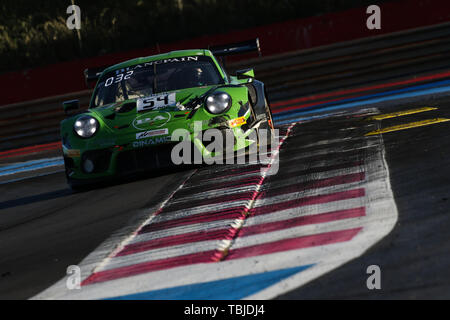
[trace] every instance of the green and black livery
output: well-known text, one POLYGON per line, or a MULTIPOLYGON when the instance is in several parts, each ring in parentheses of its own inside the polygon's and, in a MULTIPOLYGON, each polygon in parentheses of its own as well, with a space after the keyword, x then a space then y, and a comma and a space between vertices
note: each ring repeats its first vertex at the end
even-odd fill
POLYGON ((61 122, 61 135, 67 179, 70 186, 75 188, 110 178, 143 171, 155 170, 172 165, 170 154, 175 142, 171 140, 172 133, 178 129, 185 129, 189 134, 187 138, 204 157, 212 156, 208 149, 197 136, 199 130, 203 132, 213 127, 234 134, 234 151, 245 148, 258 141, 250 138, 251 133, 264 128, 269 132, 273 131, 272 117, 264 84, 254 78, 253 69, 237 71, 235 76, 228 75, 217 57, 224 55, 260 49, 257 40, 213 49, 183 50, 129 60, 109 67, 93 75, 86 71, 86 80, 97 80, 88 109, 80 112, 77 99, 63 103, 67 118, 61 122))

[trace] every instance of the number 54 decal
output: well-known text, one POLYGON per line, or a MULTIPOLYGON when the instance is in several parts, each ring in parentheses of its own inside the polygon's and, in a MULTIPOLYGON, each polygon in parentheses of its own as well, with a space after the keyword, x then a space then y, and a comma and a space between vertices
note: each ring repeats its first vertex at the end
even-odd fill
POLYGON ((168 105, 172 105, 176 103, 175 95, 177 95, 175 93, 172 93, 168 94, 160 94, 138 99, 137 102, 137 111, 143 111, 162 108, 163 107, 168 105))

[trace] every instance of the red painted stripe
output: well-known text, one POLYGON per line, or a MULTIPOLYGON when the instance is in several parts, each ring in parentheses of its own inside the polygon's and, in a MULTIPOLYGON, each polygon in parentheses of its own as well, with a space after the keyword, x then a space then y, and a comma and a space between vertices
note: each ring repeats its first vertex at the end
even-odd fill
MULTIPOLYGON (((230 219, 235 219, 243 216, 246 209, 240 206, 224 210, 216 211, 212 210, 204 213, 195 214, 185 217, 157 223, 153 223, 145 226, 139 231, 139 234, 154 231, 162 230, 186 225, 230 219)), ((364 196, 364 188, 361 189, 351 190, 323 195, 314 196, 299 198, 293 200, 250 209, 250 212, 260 214, 263 212, 279 211, 303 205, 323 203, 351 198, 364 196)), ((317 188, 330 186, 360 181, 364 179, 364 173, 352 174, 334 177, 326 179, 316 180, 312 182, 291 186, 275 188, 268 191, 262 191, 256 198, 261 199, 282 194, 297 192, 317 188)), ((162 210, 160 214, 170 211, 168 206, 162 210)), ((211 203, 220 203, 215 197, 211 203)), ((178 204, 178 207, 183 208, 183 204, 178 204)))
POLYGON ((317 105, 334 102, 341 101, 341 100, 355 98, 360 97, 360 95, 354 95, 352 96, 347 96, 339 98, 328 100, 318 101, 310 103, 299 105, 293 105, 288 107, 282 108, 276 108, 272 110, 272 113, 278 113, 291 110, 304 108, 317 105))
POLYGON ((203 206, 210 205, 216 205, 222 203, 237 201, 243 201, 252 200, 254 193, 254 191, 244 191, 236 194, 226 195, 223 191, 221 196, 216 197, 212 197, 204 199, 194 200, 188 201, 184 201, 177 203, 170 204, 165 207, 165 211, 175 211, 203 206))
POLYGON ((319 195, 300 198, 295 199, 283 202, 256 207, 249 210, 250 216, 257 215, 262 215, 278 211, 304 206, 310 205, 321 204, 335 201, 344 200, 362 197, 365 195, 365 188, 358 188, 360 189, 347 190, 345 191, 332 193, 324 195, 319 195))
POLYGON ((209 222, 221 220, 236 219, 242 217, 244 214, 245 209, 241 206, 237 207, 224 210, 218 211, 213 210, 205 213, 197 214, 177 219, 155 223, 150 224, 145 226, 140 230, 138 234, 167 229, 181 226, 186 225, 209 222))
POLYGON ((217 175, 216 173, 212 172, 211 175, 206 178, 198 179, 193 180, 190 184, 195 184, 204 182, 208 182, 221 179, 250 174, 259 173, 261 172, 262 166, 260 166, 256 169, 246 171, 231 173, 229 173, 221 175, 217 175))
MULTIPOLYGON (((228 240, 233 238, 239 230, 232 228, 219 229, 208 231, 207 230, 196 232, 187 233, 155 239, 131 244, 124 247, 116 256, 123 256, 149 250, 178 245, 197 242, 215 240, 228 240)), ((242 237, 262 233, 280 230, 297 226, 318 223, 323 223, 338 220, 364 216, 365 214, 365 207, 336 211, 313 215, 299 217, 287 220, 265 223, 253 226, 245 227, 239 232, 239 236, 242 237)))
MULTIPOLYGON (((250 215, 258 215, 267 214, 276 211, 280 211, 297 207, 324 203, 355 198, 362 197, 366 194, 364 188, 350 190, 322 195, 312 196, 295 199, 279 203, 271 204, 266 205, 250 209, 249 211, 250 215)), ((163 230, 171 228, 200 223, 211 222, 221 220, 230 220, 244 217, 246 208, 236 207, 220 211, 210 211, 205 213, 197 214, 182 218, 146 225, 140 230, 138 234, 141 234, 149 232, 163 230)))
POLYGON ((205 230, 197 232, 187 233, 171 236, 169 236, 131 244, 124 247, 116 256, 123 256, 136 253, 154 249, 173 246, 190 243, 213 240, 222 240, 231 239, 236 231, 235 229, 228 228, 226 229, 218 229, 209 231, 205 230))
MULTIPOLYGON (((280 240, 273 242, 235 249, 230 251, 225 259, 237 259, 297 249, 348 241, 352 239, 362 228, 356 228, 347 230, 337 231, 320 234, 280 240)), ((84 280, 81 285, 83 286, 92 284, 146 273, 194 264, 215 262, 214 257, 217 251, 211 250, 192 254, 151 261, 104 271, 94 273, 84 280)))
POLYGON ((261 176, 253 176, 249 177, 245 177, 241 179, 212 184, 208 186, 204 186, 200 185, 196 187, 192 187, 187 189, 183 189, 179 190, 176 194, 176 198, 183 197, 189 195, 195 194, 199 192, 203 192, 228 188, 242 187, 255 185, 261 180, 261 176))
POLYGON ((230 250, 228 254, 225 258, 225 260, 230 260, 250 257, 274 253, 282 251, 286 251, 310 247, 326 245, 335 243, 349 241, 363 228, 354 228, 356 229, 351 229, 312 235, 286 239, 273 242, 235 249, 230 250))
POLYGON ((167 206, 165 211, 174 211, 208 205, 242 200, 242 201, 255 199, 255 194, 257 199, 261 199, 281 194, 290 193, 311 189, 331 186, 356 182, 364 180, 365 176, 364 172, 338 176, 330 178, 316 180, 294 185, 273 188, 269 190, 263 191, 258 194, 257 195, 252 191, 246 191, 235 194, 228 195, 223 192, 220 196, 197 200, 189 201, 183 201, 179 203, 175 203, 167 206))
MULTIPOLYGON (((177 227, 185 225, 215 221, 229 219, 234 219, 240 217, 244 214, 246 209, 240 206, 224 210, 216 211, 212 210, 205 213, 194 214, 186 217, 171 220, 147 225, 142 228, 138 233, 143 233, 177 227)), ((264 191, 257 195, 257 199, 262 199, 282 194, 297 192, 317 188, 349 183, 353 182, 362 181, 365 177, 364 173, 356 173, 328 178, 291 186, 275 188, 268 191, 264 191)), ((292 207, 291 203, 296 203, 299 205, 304 202, 321 203, 334 201, 348 197, 360 197, 364 195, 364 189, 357 189, 348 191, 340 192, 324 195, 307 197, 295 199, 291 201, 254 208, 249 212, 258 212, 263 210, 267 207, 271 208, 275 211, 284 210, 279 208, 286 208, 292 207)), ((161 213, 172 211, 175 209, 186 209, 186 204, 181 203, 164 208, 161 213)), ((202 204, 214 204, 221 203, 224 197, 214 198, 207 201, 202 200, 202 204)), ((250 193, 246 192, 247 199, 250 199, 250 193)), ((191 203, 187 206, 194 207, 201 204, 192 205, 191 203)))
MULTIPOLYGON (((285 179, 291 178, 295 176, 301 176, 314 174, 337 170, 342 169, 348 169, 356 167, 362 166, 363 161, 357 161, 353 162, 345 162, 332 165, 326 166, 311 167, 307 169, 303 169, 296 171, 290 171, 286 172, 280 171, 276 175, 272 175, 266 176, 265 183, 273 179, 281 180, 281 178, 287 178, 285 179)), ((297 164, 298 160, 287 160, 282 163, 286 168, 289 163, 297 164)))
POLYGON ((365 179, 365 174, 366 173, 362 172, 344 175, 336 176, 329 178, 314 180, 294 185, 285 186, 279 187, 272 187, 271 189, 263 191, 259 193, 256 199, 262 199, 279 195, 298 192, 308 190, 345 184, 362 181, 365 179))
POLYGON ((213 257, 216 252, 215 250, 214 250, 191 254, 141 263, 109 270, 102 271, 94 273, 84 280, 81 284, 83 286, 95 283, 107 281, 140 274, 150 272, 199 263, 203 263, 214 262, 213 257))
POLYGON ((263 166, 259 164, 254 164, 256 165, 251 165, 240 168, 232 169, 221 170, 218 172, 214 172, 214 168, 213 170, 207 172, 206 177, 198 176, 198 178, 191 181, 208 181, 226 178, 229 177, 237 176, 245 174, 260 172, 260 171, 263 166), (211 175, 215 175, 212 178, 211 175))
MULTIPOLYGON (((241 179, 217 183, 218 184, 212 184, 208 186, 202 186, 192 187, 185 189, 180 190, 176 193, 176 197, 182 197, 199 192, 203 192, 228 188, 241 187, 255 185, 260 182, 261 178, 260 176, 252 176, 248 177, 245 177, 241 179)), ((349 162, 339 163, 334 165, 326 166, 316 167, 294 171, 279 173, 276 175, 272 175, 266 176, 264 182, 269 181, 274 178, 278 179, 285 178, 289 178, 293 176, 297 176, 315 173, 319 173, 329 171, 341 169, 346 169, 360 166, 364 163, 361 161, 356 161, 354 162, 349 162)))
POLYGON ((415 78, 410 79, 406 80, 387 83, 365 87, 352 89, 342 90, 315 95, 287 100, 282 101, 270 104, 272 107, 276 107, 291 104, 307 101, 330 97, 337 96, 366 91, 387 88, 400 85, 404 85, 414 83, 444 78, 450 76, 450 72, 445 72, 437 74, 415 78))
POLYGON ((28 154, 45 151, 51 150, 55 150, 61 148, 61 142, 54 142, 52 143, 44 144, 16 149, 4 151, 0 152, 0 158, 5 158, 28 154))
POLYGON ((362 207, 350 209, 330 212, 326 213, 302 216, 286 220, 263 223, 242 228, 237 236, 241 237, 250 236, 252 235, 270 232, 291 228, 304 225, 324 223, 339 220, 360 217, 365 215, 365 209, 366 208, 362 207))
MULTIPOLYGON (((212 184, 209 186, 203 186, 191 187, 191 188, 178 191, 176 195, 177 197, 181 196, 185 196, 191 194, 196 194, 196 192, 202 192, 222 189, 227 188, 242 187, 246 186, 255 185, 259 183, 262 177, 258 176, 251 176, 249 177, 245 177, 241 179, 217 183, 218 184, 212 184)), ((295 175, 296 176, 305 175, 307 174, 318 173, 335 170, 352 168, 363 165, 363 161, 356 161, 354 162, 349 162, 339 163, 334 165, 317 167, 310 168, 297 171, 292 171, 279 173, 275 175, 266 176, 264 182, 269 181, 274 178, 278 179, 285 178, 290 178, 295 175)), ((284 163, 285 165, 290 161, 284 163)), ((299 162, 297 161, 291 161, 292 162, 299 162)))

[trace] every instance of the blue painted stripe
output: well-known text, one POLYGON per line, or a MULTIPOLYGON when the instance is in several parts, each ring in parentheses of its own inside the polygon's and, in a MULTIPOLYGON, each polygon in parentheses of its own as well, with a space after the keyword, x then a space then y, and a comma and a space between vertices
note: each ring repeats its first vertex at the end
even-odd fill
POLYGON ((283 121, 275 121, 274 119, 274 122, 277 126, 282 125, 286 125, 299 121, 306 121, 317 120, 325 118, 332 116, 334 116, 339 113, 324 113, 326 114, 314 115, 316 116, 303 117, 285 120, 283 121))
POLYGON ((393 94, 393 91, 389 92, 389 96, 384 96, 380 98, 367 98, 371 96, 367 96, 361 97, 360 101, 353 102, 349 103, 339 103, 341 104, 325 107, 315 106, 314 110, 308 110, 302 109, 292 111, 294 112, 289 112, 289 114, 277 114, 273 115, 275 123, 278 125, 286 124, 290 122, 305 120, 310 120, 312 117, 300 117, 303 115, 313 114, 318 112, 322 112, 331 111, 348 108, 357 107, 363 105, 395 100, 405 98, 415 97, 425 95, 447 92, 450 91, 450 86, 445 86, 436 88, 416 90, 419 87, 414 87, 416 91, 400 93, 401 94, 393 94))
POLYGON ((10 175, 12 174, 40 169, 50 167, 64 165, 64 160, 60 157, 52 158, 36 160, 21 163, 17 163, 10 165, 0 167, 0 176, 10 175))
MULTIPOLYGON (((301 108, 301 110, 306 111, 319 108, 336 105, 342 105, 342 104, 356 101, 360 101, 378 97, 380 97, 402 93, 415 91, 432 88, 446 86, 450 85, 450 80, 446 80, 442 81, 434 82, 431 83, 415 86, 394 90, 388 91, 372 94, 351 98, 345 99, 338 101, 325 103, 314 105, 309 107, 301 108)), ((275 115, 281 115, 281 116, 289 114, 298 112, 298 108, 297 110, 292 110, 276 113, 275 115)))
POLYGON ((29 179, 41 177, 54 174, 63 172, 66 170, 62 169, 59 169, 61 170, 50 171, 52 172, 47 172, 40 174, 29 176, 19 178, 10 180, 2 181, 1 180, 0 185, 11 183, 12 183, 29 179))
POLYGON ((139 293, 110 298, 112 300, 203 300, 233 300, 242 299, 258 292, 286 278, 310 268, 315 264, 296 267, 243 276, 208 282, 181 286, 139 293))
POLYGON ((32 161, 23 163, 15 163, 11 165, 3 166, 5 167, 0 167, 0 172, 4 171, 8 169, 13 169, 18 168, 29 165, 40 163, 44 162, 45 160, 37 160, 32 161))

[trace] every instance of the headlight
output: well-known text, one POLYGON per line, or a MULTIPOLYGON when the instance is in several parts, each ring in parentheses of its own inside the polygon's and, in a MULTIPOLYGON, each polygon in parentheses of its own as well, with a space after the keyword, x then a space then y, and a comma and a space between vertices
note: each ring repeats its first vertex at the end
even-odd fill
POLYGON ((209 112, 213 114, 219 114, 224 112, 228 110, 231 106, 231 99, 230 95, 224 92, 216 92, 212 94, 211 94, 206 98, 205 102, 205 106, 208 112, 209 112))
POLYGON ((74 130, 77 135, 82 138, 88 138, 93 136, 97 131, 99 127, 99 123, 98 122, 94 117, 90 116, 82 116, 75 121, 74 126, 74 130))

